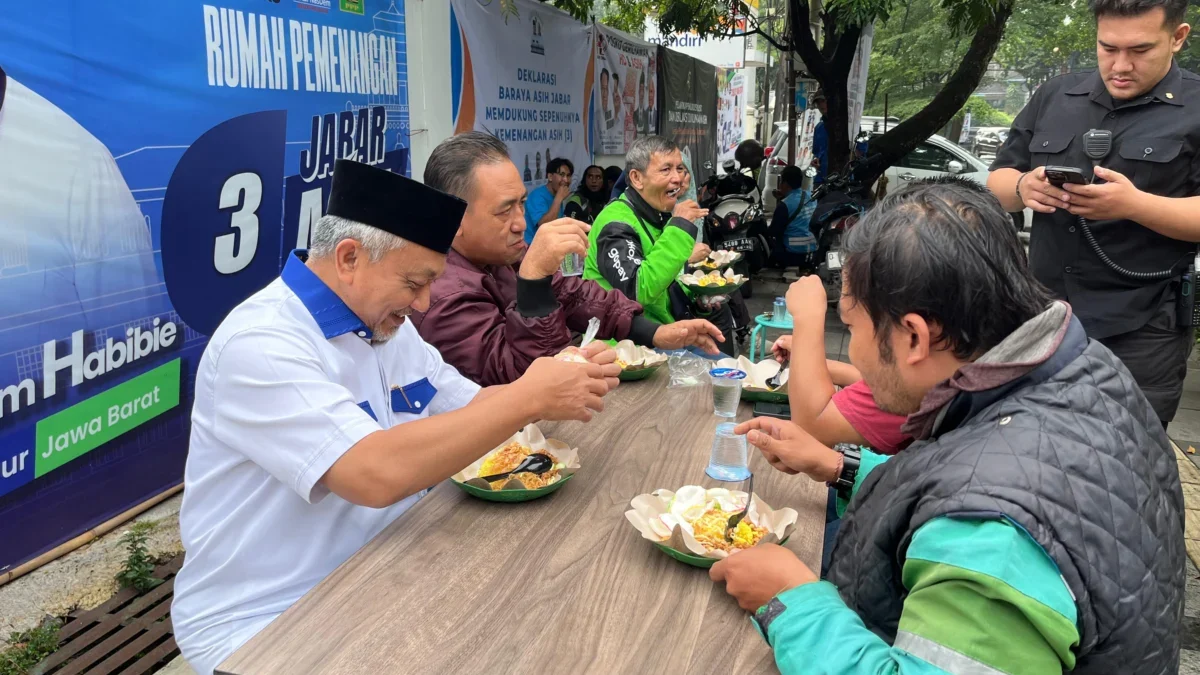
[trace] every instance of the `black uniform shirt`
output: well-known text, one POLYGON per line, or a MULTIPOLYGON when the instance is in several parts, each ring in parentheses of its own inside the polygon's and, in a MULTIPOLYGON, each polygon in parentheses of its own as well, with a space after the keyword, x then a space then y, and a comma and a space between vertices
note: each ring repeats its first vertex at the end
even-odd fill
MULTIPOLYGON (((1093 128, 1113 131, 1112 150, 1099 164, 1127 176, 1139 190, 1165 197, 1180 198, 1200 195, 1200 78, 1174 65, 1165 78, 1148 93, 1128 101, 1114 101, 1098 72, 1068 74, 1043 84, 1017 118, 991 169, 1010 168, 1024 172, 1046 165, 1078 167, 1090 178, 1093 164, 1084 151, 1082 135, 1093 128)), ((1060 208, 1053 214, 1034 213, 1030 245, 1030 261, 1033 274, 1058 296, 1070 302, 1091 338, 1105 338, 1139 329, 1149 321, 1154 311, 1174 298, 1177 277, 1161 281, 1134 281, 1108 268, 1091 249, 1078 226, 1078 218, 1060 208)), ((1194 258, 1197 245, 1168 238, 1129 220, 1089 222, 1100 248, 1117 264, 1129 270, 1151 272, 1173 267, 1181 273, 1194 258)))

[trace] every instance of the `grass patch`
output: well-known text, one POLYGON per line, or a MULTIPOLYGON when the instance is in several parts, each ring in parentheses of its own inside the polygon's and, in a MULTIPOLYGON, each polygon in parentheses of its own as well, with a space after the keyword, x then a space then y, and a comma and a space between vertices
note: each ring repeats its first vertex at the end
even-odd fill
POLYGON ((34 666, 56 651, 59 645, 59 631, 62 624, 56 619, 52 619, 37 627, 23 633, 10 633, 10 647, 0 653, 0 675, 24 675, 34 666))

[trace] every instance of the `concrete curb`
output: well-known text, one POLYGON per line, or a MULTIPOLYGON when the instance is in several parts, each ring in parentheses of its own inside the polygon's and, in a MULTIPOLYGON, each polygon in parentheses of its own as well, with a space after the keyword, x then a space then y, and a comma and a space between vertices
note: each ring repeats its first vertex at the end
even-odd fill
POLYGON ((1170 441, 1176 454, 1177 464, 1185 501, 1185 545, 1188 556, 1194 564, 1200 567, 1200 470, 1174 441, 1170 441))

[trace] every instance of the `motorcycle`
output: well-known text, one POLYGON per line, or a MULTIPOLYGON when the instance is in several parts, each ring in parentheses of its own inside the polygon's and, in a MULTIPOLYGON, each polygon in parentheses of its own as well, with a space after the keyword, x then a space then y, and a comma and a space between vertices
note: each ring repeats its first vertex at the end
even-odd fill
MULTIPOLYGON (((699 195, 701 206, 710 210, 704 221, 705 240, 713 250, 727 250, 741 253, 743 258, 734 265, 735 272, 750 277, 765 266, 771 255, 767 234, 767 224, 757 183, 747 169, 738 169, 735 160, 727 160, 723 165, 725 176, 712 175, 702 186, 699 195)), ((741 288, 742 298, 752 297, 754 283, 749 279, 741 288)))
POLYGON ((853 227, 872 204, 872 186, 855 176, 872 161, 865 157, 859 157, 852 161, 842 173, 829 175, 823 183, 815 188, 811 197, 817 204, 810 221, 810 230, 818 242, 815 273, 821 278, 830 304, 838 303, 842 289, 842 265, 841 242, 846 232, 853 227))

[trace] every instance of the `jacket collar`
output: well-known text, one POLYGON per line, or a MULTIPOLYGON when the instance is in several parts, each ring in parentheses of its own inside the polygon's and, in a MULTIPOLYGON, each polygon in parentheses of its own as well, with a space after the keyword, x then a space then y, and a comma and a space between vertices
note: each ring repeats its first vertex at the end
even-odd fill
POLYGON ((659 211, 647 203, 637 191, 631 186, 623 192, 623 196, 631 205, 635 213, 639 218, 661 230, 665 227, 672 214, 659 211))
POLYGON ((1118 103, 1110 95, 1099 72, 1095 71, 1066 93, 1070 95, 1088 95, 1091 100, 1110 109, 1127 106, 1142 105, 1151 101, 1177 106, 1183 106, 1183 98, 1180 93, 1182 88, 1182 72, 1177 62, 1173 62, 1170 70, 1148 93, 1136 99, 1118 103))
POLYGON ((374 334, 333 290, 326 285, 305 263, 308 257, 307 250, 296 249, 290 253, 281 276, 283 281, 301 301, 321 329, 325 339, 331 339, 349 333, 355 333, 358 337, 369 340, 374 334))
POLYGON ((961 367, 952 377, 927 392, 918 412, 910 415, 904 426, 905 433, 919 440, 925 440, 957 428, 980 412, 1018 389, 1049 379, 1081 354, 1087 343, 1086 334, 1067 303, 1056 300, 1049 308, 1023 325, 977 360, 961 367))

